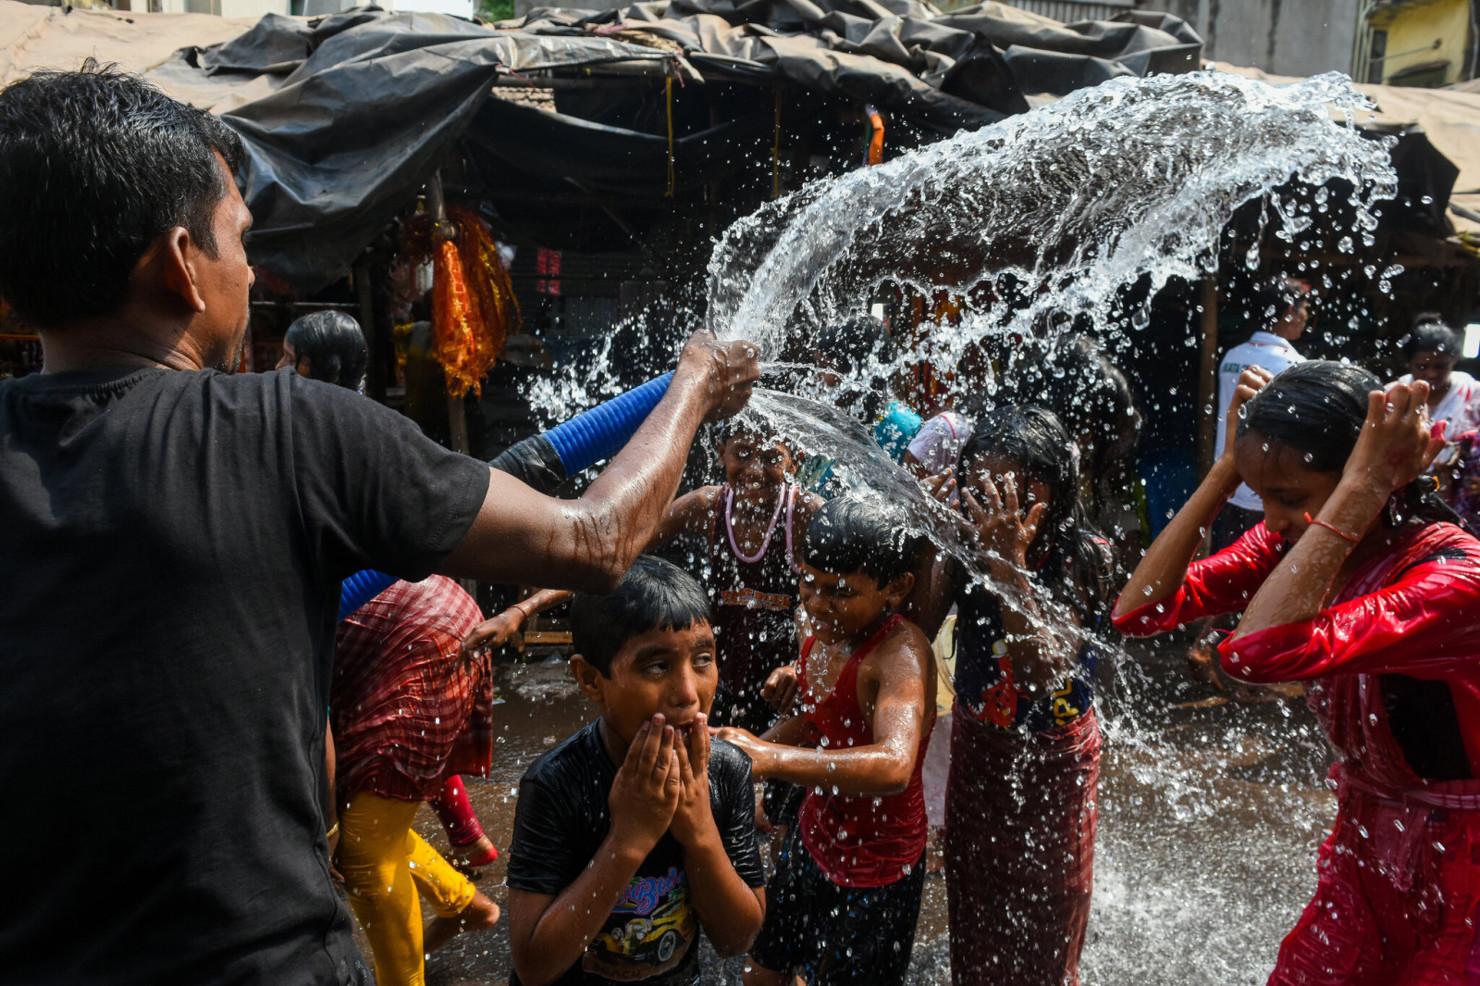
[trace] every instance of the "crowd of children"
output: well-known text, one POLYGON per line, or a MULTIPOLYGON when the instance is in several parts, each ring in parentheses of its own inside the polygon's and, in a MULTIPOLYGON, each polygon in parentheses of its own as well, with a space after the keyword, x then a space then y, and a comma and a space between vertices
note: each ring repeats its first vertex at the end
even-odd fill
MULTIPOLYGON (((1476 937, 1466 915, 1433 902, 1480 887, 1480 867, 1440 847, 1472 841, 1480 742, 1469 734, 1480 692, 1465 662, 1477 641, 1459 612, 1480 596, 1480 542, 1437 515, 1436 489, 1462 510, 1476 490, 1476 383, 1453 368, 1460 343, 1453 331, 1425 316, 1404 343, 1411 371, 1372 404, 1378 381, 1357 367, 1293 358, 1284 374, 1240 366, 1215 469, 1145 555, 1110 619, 1118 557, 1097 524, 1096 474, 1134 439, 1139 420, 1120 372, 1081 341, 1050 348, 1069 384, 1006 389, 991 413, 945 411, 898 442, 904 466, 957 515, 974 558, 940 557, 884 504, 841 494, 825 501, 798 482, 798 450, 786 439, 731 421, 715 433, 724 480, 675 499, 648 549, 690 538, 692 572, 648 554, 601 595, 538 590, 479 626, 474 608, 448 638, 465 659, 444 666, 484 689, 487 669, 471 657, 512 637, 535 612, 571 599, 572 674, 600 716, 532 764, 521 781, 507 879, 514 984, 695 983, 701 930, 720 956, 744 953, 747 986, 904 982, 928 870, 924 767, 942 681, 952 693, 943 847, 955 983, 1075 984, 1090 917, 1101 739, 1094 707, 1094 671, 1113 632, 1151 634, 1230 611, 1245 614, 1221 659, 1237 682, 1304 681, 1336 748, 1340 817, 1324 849, 1318 894, 1281 949, 1275 983, 1461 982, 1476 937), (1245 526, 1220 553, 1193 560, 1216 516, 1245 526), (954 612, 953 672, 941 679, 932 643, 954 612), (1109 424, 1077 412, 1074 399, 1092 380, 1109 424), (1243 487, 1260 507, 1247 517, 1224 505, 1243 487), (778 830, 767 866, 758 828, 778 830), (1427 422, 1445 422, 1451 440, 1447 447, 1427 422), (1428 907, 1434 919, 1419 928, 1408 919, 1428 907)), ((341 738, 339 863, 384 982, 419 982, 421 954, 452 932, 493 922, 499 911, 409 830, 416 803, 459 787, 456 744, 443 743, 424 758, 346 752, 341 738), (440 915, 421 940, 416 889, 440 915)), ((399 583, 342 627, 334 729, 362 751, 366 700, 350 696, 355 634, 412 587, 399 583)), ((484 706, 452 686, 438 693, 458 705, 445 739, 476 732, 484 706)), ((1277 324, 1305 305, 1303 285, 1267 283, 1277 324)))

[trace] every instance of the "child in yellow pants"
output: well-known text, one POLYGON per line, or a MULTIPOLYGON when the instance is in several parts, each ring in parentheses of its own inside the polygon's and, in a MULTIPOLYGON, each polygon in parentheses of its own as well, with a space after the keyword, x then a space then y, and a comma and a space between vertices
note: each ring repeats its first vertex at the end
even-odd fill
POLYGON ((381 986, 424 986, 424 946, 440 944, 458 930, 458 918, 466 911, 478 911, 464 916, 464 921, 475 926, 492 926, 499 910, 478 893, 474 884, 458 872, 412 829, 412 822, 421 802, 390 799, 363 791, 354 795, 339 821, 338 867, 346 882, 350 903, 371 945, 377 982, 381 986), (419 895, 425 898, 438 918, 424 937, 419 895), (470 909, 475 900, 482 906, 470 909))

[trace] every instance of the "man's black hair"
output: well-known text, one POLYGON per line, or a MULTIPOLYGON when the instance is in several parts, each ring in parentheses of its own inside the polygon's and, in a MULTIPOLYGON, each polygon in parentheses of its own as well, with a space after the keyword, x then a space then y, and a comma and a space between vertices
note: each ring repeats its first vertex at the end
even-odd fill
POLYGON ((683 630, 700 621, 711 622, 710 604, 704 590, 692 576, 668 561, 646 555, 638 558, 615 589, 607 594, 576 593, 571 604, 570 618, 573 649, 604 676, 610 677, 612 660, 629 639, 655 629, 683 630))
POLYGON ((302 316, 291 323, 285 334, 285 342, 292 347, 297 358, 309 360, 309 375, 314 379, 357 390, 364 380, 368 358, 368 350, 363 331, 355 318, 339 310, 321 310, 302 316))
POLYGON ((911 534, 878 506, 853 496, 843 496, 828 501, 820 508, 808 525, 801 550, 801 559, 809 566, 834 575, 845 575, 862 571, 882 586, 915 569, 923 542, 919 536, 911 534))
POLYGON ((1267 329, 1282 321, 1300 300, 1309 300, 1311 292, 1306 282, 1279 275, 1264 278, 1253 284, 1250 290, 1249 316, 1255 329, 1267 329))
POLYGON ((121 305, 130 273, 151 242, 169 228, 185 227, 194 241, 214 257, 213 213, 227 191, 217 154, 234 173, 242 159, 241 141, 229 128, 207 113, 170 98, 151 84, 89 61, 80 72, 40 72, 0 90, 0 293, 23 319, 41 328, 75 319, 108 315, 121 305))
POLYGON ((1461 340, 1459 334, 1446 323, 1440 314, 1432 312, 1425 312, 1416 316, 1412 330, 1401 341, 1402 352, 1406 358, 1411 359, 1419 352, 1432 352, 1458 359, 1461 355, 1461 340))

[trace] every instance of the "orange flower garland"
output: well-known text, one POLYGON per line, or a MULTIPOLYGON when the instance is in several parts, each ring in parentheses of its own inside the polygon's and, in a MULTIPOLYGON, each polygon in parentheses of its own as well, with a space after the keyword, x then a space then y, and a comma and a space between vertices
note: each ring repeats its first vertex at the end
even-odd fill
POLYGON ((447 211, 459 230, 456 240, 439 242, 434 249, 433 323, 436 358, 443 367, 449 395, 462 396, 470 392, 481 395, 481 382, 502 352, 510 332, 518 326, 520 316, 511 281, 487 226, 469 209, 454 207, 447 211))

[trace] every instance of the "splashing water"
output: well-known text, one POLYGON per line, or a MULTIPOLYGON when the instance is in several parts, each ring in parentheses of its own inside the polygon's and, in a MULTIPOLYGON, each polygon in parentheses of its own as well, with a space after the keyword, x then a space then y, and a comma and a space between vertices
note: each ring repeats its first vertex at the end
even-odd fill
MULTIPOLYGON (((746 415, 804 451, 827 458, 841 487, 881 502, 910 528, 965 564, 972 579, 990 581, 951 512, 881 451, 847 408, 882 392, 903 367, 925 361, 962 396, 992 395, 999 383, 988 373, 952 376, 983 344, 998 344, 1004 377, 1050 373, 1003 341, 1033 337, 1050 340, 1069 325, 1122 348, 1149 324, 1151 299, 1171 281, 1194 281, 1215 274, 1222 235, 1242 206, 1263 202, 1263 231, 1302 249, 1328 225, 1342 223, 1326 253, 1350 254, 1373 243, 1377 203, 1397 193, 1388 140, 1368 139, 1352 123, 1371 108, 1341 75, 1324 75, 1282 88, 1215 72, 1110 81, 1029 113, 906 154, 886 164, 816 182, 734 224, 719 240, 710 262, 707 325, 721 337, 752 339, 788 385, 758 389, 746 415), (959 319, 925 326, 924 342, 892 357, 876 354, 835 383, 808 374, 818 332, 867 312, 884 294, 901 290, 928 299, 943 291, 964 303, 959 319)), ((1083 963, 1086 983, 1263 982, 1278 942, 1310 892, 1314 846, 1331 813, 1329 799, 1317 783, 1323 746, 1309 718, 1282 705, 1225 719, 1202 711, 1168 712, 1167 685, 1123 661, 1100 707, 1117 706, 1106 722, 1095 904, 1083 963)), ((535 404, 561 417, 613 390, 609 349, 535 396, 535 404)), ((921 937, 912 982, 940 982, 947 976, 941 928, 921 937)), ((1380 288, 1396 271, 1352 268, 1380 288)), ((1258 266, 1258 243, 1245 257, 1251 270, 1258 266)))
MULTIPOLYGON (((977 314, 1025 327, 1045 312, 1087 316, 1098 329, 1120 328, 1124 320, 1111 318, 1120 291, 1147 277, 1153 294, 1174 277, 1195 279, 1214 270, 1219 235, 1240 205, 1271 194, 1292 179, 1317 187, 1339 178, 1351 183, 1358 226, 1369 245, 1376 225, 1372 204, 1397 193, 1387 142, 1368 140, 1349 124, 1371 107, 1342 75, 1326 74, 1283 88, 1211 71, 1185 75, 1113 80, 1048 106, 907 154, 889 163, 816 183, 737 222, 725 233, 711 257, 708 325, 722 338, 750 338, 775 356, 785 335, 843 321, 885 282, 964 293, 983 283, 1027 285, 1035 290, 1024 306, 1020 290, 1002 290, 977 314)), ((1313 222, 1275 197, 1272 201, 1286 237, 1302 233, 1313 222)))
MULTIPOLYGON (((1295 245, 1332 212, 1352 217, 1333 253, 1372 245, 1376 203, 1397 193, 1389 142, 1362 137, 1352 122, 1371 108, 1343 76, 1325 75, 1283 88, 1216 73, 1113 80, 1033 112, 912 152, 886 164, 818 182, 739 221, 722 237, 711 258, 708 324, 720 337, 755 340, 769 359, 809 362, 808 343, 822 330, 856 317, 887 289, 903 289, 929 299, 942 290, 967 302, 958 323, 928 326, 928 343, 892 358, 872 357, 839 384, 759 390, 746 414, 807 451, 828 457, 843 488, 880 501, 912 529, 964 563, 973 579, 990 581, 949 510, 931 498, 838 406, 882 389, 903 366, 925 360, 947 379, 973 349, 992 339, 1053 336, 1069 324, 1107 340, 1127 340, 1149 324, 1151 299, 1172 280, 1193 281, 1216 273, 1221 235, 1242 206, 1262 199, 1273 236, 1295 245)), ((1120 671, 1116 686, 1125 707, 1108 721, 1096 903, 1083 965, 1086 981, 1108 983, 1263 982, 1280 935, 1290 926, 1309 889, 1313 848, 1329 818, 1330 801, 1315 783, 1322 752, 1317 730, 1305 719, 1266 735, 1273 723, 1260 720, 1151 722, 1154 687, 1141 672, 1120 671), (1178 853, 1178 845, 1206 844, 1214 831, 1217 851, 1178 853)), ((940 937, 922 946, 914 981, 940 981, 946 973, 940 937)), ((991 393, 998 382, 983 374, 954 386, 991 393)), ((1002 373, 1046 373, 1008 358, 1002 373)), ((1257 245, 1246 257, 1251 270, 1259 263, 1257 245)))
MULTIPOLYGON (((1310 206, 1286 201, 1279 191, 1293 181, 1315 188, 1319 212, 1330 210, 1328 182, 1344 180, 1358 231, 1370 246, 1377 202, 1397 192, 1387 141, 1366 139, 1351 123, 1371 105, 1336 73, 1281 88, 1221 73, 1117 79, 1048 106, 907 154, 887 164, 820 181, 737 222, 722 236, 711 257, 707 325, 721 337, 757 341, 768 358, 809 357, 807 344, 821 329, 858 317, 887 285, 907 287, 927 299, 943 291, 969 302, 959 324, 930 324, 925 346, 908 347, 892 360, 871 357, 838 384, 803 383, 810 396, 762 388, 746 412, 809 452, 827 456, 843 488, 884 501, 905 525, 962 562, 975 580, 988 579, 979 558, 964 544, 953 513, 932 499, 833 405, 856 406, 858 396, 887 390, 889 378, 924 359, 945 379, 988 337, 1051 336, 1070 324, 1104 338, 1125 337, 1148 325, 1151 298, 1172 279, 1195 280, 1216 271, 1219 238, 1241 205, 1264 198, 1275 214, 1276 235, 1291 242, 1314 225, 1310 206)), ((985 373, 956 387, 991 392, 996 383, 985 373)), ((1043 375, 1044 366, 1014 365, 1010 354, 1004 371, 1043 375)))

